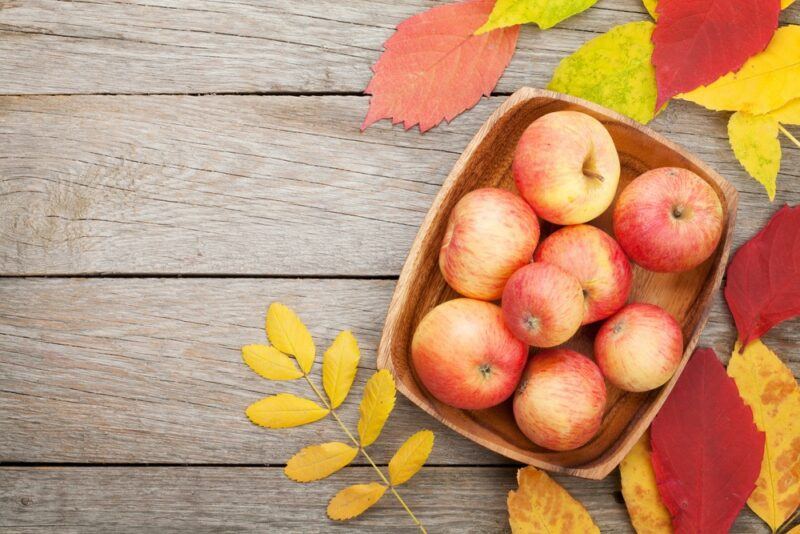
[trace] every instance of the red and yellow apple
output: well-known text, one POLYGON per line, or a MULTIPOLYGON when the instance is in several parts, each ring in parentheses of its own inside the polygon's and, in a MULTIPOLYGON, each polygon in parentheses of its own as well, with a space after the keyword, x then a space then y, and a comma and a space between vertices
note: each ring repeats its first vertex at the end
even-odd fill
POLYGON ((495 300, 500 297, 507 280, 517 269, 530 262, 539 239, 540 231, 538 220, 533 210, 523 199, 509 191, 495 188, 484 188, 470 192, 460 199, 451 212, 439 256, 440 269, 447 283, 461 295, 482 300, 495 300))
POLYGON ((621 193, 615 207, 613 217, 614 233, 618 241, 631 260, 649 270, 659 272, 679 272, 689 270, 701 264, 712 255, 721 237, 723 216, 722 206, 716 193, 710 185, 694 173, 686 169, 670 167, 664 167, 648 171, 636 178, 621 193))
POLYGON ((519 140, 513 159, 512 170, 518 190, 540 217, 555 224, 568 225, 584 223, 597 217, 605 211, 613 201, 619 181, 620 171, 619 157, 610 134, 598 120, 586 114, 575 111, 557 111, 542 116, 528 126, 519 140))
POLYGON ((549 236, 541 243, 534 256, 535 261, 549 263, 560 267, 577 278, 583 289, 585 311, 581 324, 587 324, 607 318, 624 306, 632 287, 632 268, 624 252, 612 237, 598 228, 587 225, 576 225, 561 228, 549 236))
POLYGON ((552 347, 567 341, 580 327, 584 313, 584 302, 582 288, 577 278, 555 265, 544 263, 531 263, 515 272, 508 281, 504 290, 501 304, 506 325, 517 338, 532 346, 539 347, 552 347))
POLYGON ((504 324, 501 309, 495 304, 472 299, 462 298, 441 303, 426 314, 415 331, 411 346, 412 362, 417 376, 431 394, 443 403, 462 409, 485 409, 500 403, 510 397, 518 383, 527 358, 528 347, 514 337, 504 324))
POLYGON ((549 349, 536 354, 527 365, 513 401, 513 412, 520 430, 537 445, 559 451, 574 449, 588 442, 597 432, 601 424, 606 400, 606 390, 602 374, 594 362, 577 352, 567 349, 549 349))
POLYGON ((642 303, 634 303, 625 307, 602 325, 595 339, 594 356, 602 372, 611 383, 623 390, 635 392, 647 391, 661 386, 671 378, 680 363, 683 351, 683 338, 680 326, 674 318, 664 309, 655 305, 642 303))

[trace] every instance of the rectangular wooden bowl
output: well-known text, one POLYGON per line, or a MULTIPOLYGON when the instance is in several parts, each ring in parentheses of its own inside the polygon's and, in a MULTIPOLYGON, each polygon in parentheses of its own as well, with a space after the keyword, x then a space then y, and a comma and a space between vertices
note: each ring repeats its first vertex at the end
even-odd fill
MULTIPOLYGON (((420 228, 401 273, 389 309, 378 351, 378 367, 390 369, 394 374, 401 392, 425 411, 471 440, 509 458, 545 469, 592 479, 601 479, 615 468, 649 425, 674 385, 694 349, 706 321, 713 293, 719 288, 729 252, 737 207, 737 192, 733 186, 694 156, 647 128, 613 111, 580 99, 544 90, 523 88, 512 95, 484 124, 462 154, 444 183, 420 228), (582 111, 599 119, 611 133, 619 153, 622 171, 618 193, 643 171, 664 166, 675 166, 690 169, 708 182, 718 194, 724 210, 723 237, 712 257, 694 270, 676 274, 658 274, 634 266, 634 281, 630 301, 656 303, 673 314, 682 326, 686 347, 680 366, 672 379, 661 388, 647 393, 627 393, 608 385, 608 399, 602 425, 597 435, 586 445, 572 451, 556 452, 536 446, 521 433, 514 420, 510 401, 488 410, 469 411, 452 408, 434 399, 416 378, 410 358, 411 339, 419 322, 432 307, 457 296, 446 284, 438 267, 438 255, 450 211, 463 195, 473 189, 490 186, 515 190, 511 169, 512 158, 518 139, 529 124, 546 113, 566 109, 582 111)), ((566 345, 590 356, 597 325, 586 325, 566 345)), ((591 223, 610 232, 612 206, 609 210, 591 223)))

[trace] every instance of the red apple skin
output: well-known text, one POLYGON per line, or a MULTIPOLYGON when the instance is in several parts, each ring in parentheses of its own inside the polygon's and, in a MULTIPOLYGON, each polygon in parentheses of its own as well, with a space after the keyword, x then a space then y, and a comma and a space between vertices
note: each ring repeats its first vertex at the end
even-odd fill
POLYGON ((690 270, 702 263, 711 256, 720 240, 722 232, 723 210, 719 199, 713 188, 701 178, 689 170, 671 167, 665 167, 648 171, 638 177, 620 193, 613 215, 614 235, 631 260, 649 270, 659 272, 680 272, 690 270))
POLYGON ((429 392, 441 402, 462 409, 484 409, 499 404, 511 396, 519 380, 527 359, 528 347, 514 337, 504 324, 500 307, 494 304, 472 299, 461 298, 442 303, 434 308, 422 319, 413 336, 411 349, 413 365, 417 375, 429 392))
POLYGON ((558 451, 571 450, 588 442, 597 432, 601 425, 606 399, 606 388, 601 372, 594 362, 577 352, 567 349, 549 349, 541 352, 532 357, 525 370, 513 401, 513 410, 516 422, 523 433, 539 446, 558 451))
POLYGON ((625 307, 602 325, 595 339, 594 356, 602 372, 611 383, 623 390, 634 392, 641 392, 654 389, 666 383, 673 375, 681 361, 683 350, 683 336, 679 323, 665 310, 655 305, 642 303, 633 303, 625 307))
POLYGON ((584 313, 584 300, 581 286, 577 278, 557 266, 546 263, 532 263, 516 271, 508 281, 502 296, 502 309, 506 325, 517 338, 532 346, 545 348, 558 345, 570 339, 580 327, 584 313))
POLYGON ((583 288, 585 310, 582 325, 605 319, 619 310, 626 303, 632 287, 632 267, 623 250, 611 236, 596 227, 585 225, 576 225, 561 228, 549 236, 541 243, 534 256, 534 261, 549 263, 560 267, 577 278, 583 288))
POLYGON ((523 199, 509 191, 495 188, 484 188, 470 192, 460 199, 451 212, 439 256, 440 269, 447 283, 461 295, 482 300, 498 300, 508 279, 519 267, 531 262, 540 235, 540 228, 535 212, 523 199))
POLYGON ((619 158, 612 138, 603 125, 596 119, 586 114, 574 111, 558 111, 541 116, 526 129, 520 139, 513 158, 512 169, 517 187, 521 194, 541 218, 559 225, 568 225, 584 223, 597 217, 605 211, 613 201, 619 181, 620 171, 619 158))

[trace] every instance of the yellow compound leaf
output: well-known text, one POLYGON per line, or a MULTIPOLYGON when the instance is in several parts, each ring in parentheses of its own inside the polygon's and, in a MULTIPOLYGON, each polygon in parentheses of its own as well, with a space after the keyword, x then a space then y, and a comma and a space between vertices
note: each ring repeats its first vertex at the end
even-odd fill
POLYGON ((572 16, 585 10, 593 5, 598 0, 497 0, 486 23, 474 33, 478 35, 499 28, 534 22, 542 29, 547 29, 572 16))
POLYGON ((595 524, 584 507, 546 474, 533 467, 524 467, 517 472, 518 490, 509 492, 507 503, 512 534, 570 533, 574 532, 599 534, 600 530, 595 524))
POLYGON ((761 470, 755 489, 747 501, 748 506, 775 531, 794 511, 800 503, 800 390, 792 373, 779 358, 760 341, 756 340, 747 345, 744 352, 740 353, 741 345, 737 342, 728 366, 728 373, 734 380, 745 403, 751 407, 756 425, 767 436, 761 470))
POLYGON ((325 391, 329 398, 332 408, 336 408, 340 406, 347 396, 356 375, 360 354, 356 339, 350 331, 342 331, 325 353, 323 357, 323 384, 325 391))
POLYGON ((301 378, 303 374, 294 361, 290 357, 271 346, 254 344, 242 347, 242 353, 245 363, 256 373, 265 378, 272 380, 290 380, 301 378))
POLYGON ((750 175, 765 187, 770 200, 774 200, 776 192, 776 183, 781 161, 781 147, 778 138, 778 122, 769 115, 754 115, 744 112, 736 112, 731 117, 728 124, 728 132, 729 140, 735 156, 750 175))
POLYGON ((371 445, 378 437, 394 406, 396 390, 394 380, 391 374, 388 370, 383 369, 378 371, 368 380, 359 409, 360 417, 358 424, 358 429, 361 445, 365 447, 371 445))
POLYGON ((330 442, 303 448, 288 461, 284 471, 287 477, 298 482, 309 482, 318 480, 328 477, 346 466, 353 460, 358 453, 358 449, 341 442, 330 442))
POLYGON ((323 418, 328 414, 329 410, 320 406, 313 401, 290 394, 283 393, 265 398, 250 405, 246 410, 246 414, 251 421, 257 425, 275 429, 293 427, 313 422, 323 418))
POLYGON ((327 509, 327 513, 330 519, 337 520, 348 520, 361 514, 379 501, 387 489, 387 486, 377 483, 353 485, 343 489, 334 496, 329 503, 327 509))
POLYGON ((272 345, 280 351, 295 357, 304 373, 310 372, 315 359, 316 350, 312 337, 304 324, 290 308, 278 302, 274 302, 269 307, 266 320, 266 329, 268 338, 272 345))
POLYGON ((432 431, 428 430, 422 430, 409 437, 393 456, 388 465, 391 484, 394 486, 402 484, 411 479, 422 467, 427 460, 432 450, 434 442, 434 435, 432 431))
POLYGON ((737 72, 728 74, 708 85, 678 96, 682 99, 692 101, 712 110, 744 111, 755 115, 769 112, 800 96, 800 26, 788 25, 778 28, 766 49, 760 53, 751 57, 737 72))
POLYGON ((638 534, 668 534, 673 532, 670 515, 668 510, 661 500, 651 462, 650 436, 648 430, 634 446, 620 464, 621 483, 623 496, 634 528, 638 534))

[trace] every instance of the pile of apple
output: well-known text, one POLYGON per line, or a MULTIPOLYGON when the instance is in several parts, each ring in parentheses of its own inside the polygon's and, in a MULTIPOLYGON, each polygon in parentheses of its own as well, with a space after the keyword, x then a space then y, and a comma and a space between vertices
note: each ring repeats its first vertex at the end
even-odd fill
POLYGON ((672 377, 682 357, 683 339, 679 323, 665 310, 653 304, 628 303, 633 279, 629 258, 645 269, 660 272, 678 272, 693 269, 710 257, 722 234, 722 206, 713 188, 689 169, 658 167, 639 176, 621 192, 612 213, 615 239, 597 227, 584 224, 605 212, 614 200, 620 176, 619 157, 610 134, 596 118, 574 111, 559 111, 542 116, 525 130, 516 148, 512 168, 519 195, 494 187, 474 190, 462 197, 451 212, 439 256, 439 266, 447 283, 464 297, 439 304, 422 319, 412 339, 412 360, 417 375, 431 394, 445 404, 464 409, 485 409, 507 400, 514 392, 513 411, 519 429, 535 443, 552 450, 569 450, 585 444, 599 431, 606 401, 606 380, 624 391, 641 392, 660 387, 672 377), (604 320, 594 339, 594 360, 568 348, 555 348, 569 340, 583 325, 604 320), (539 217, 561 227, 540 242, 539 217), (528 362, 529 346, 541 349, 528 362))

